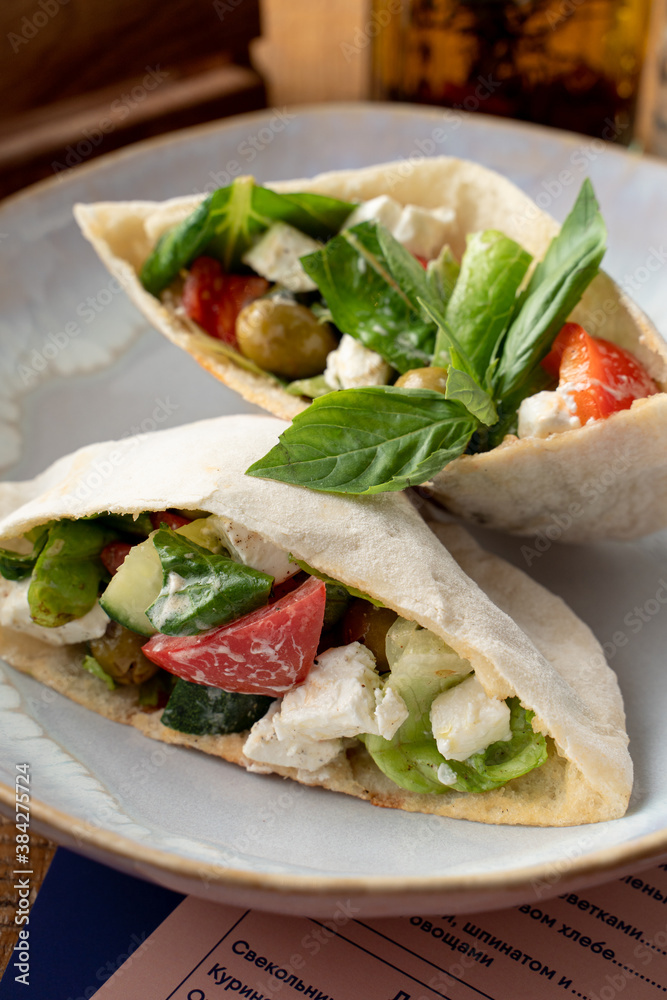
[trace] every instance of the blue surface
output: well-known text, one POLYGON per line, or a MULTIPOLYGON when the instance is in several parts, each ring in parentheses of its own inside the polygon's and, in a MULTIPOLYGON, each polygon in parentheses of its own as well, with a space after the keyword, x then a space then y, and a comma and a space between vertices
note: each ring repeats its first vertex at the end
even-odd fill
POLYGON ((59 847, 31 912, 28 926, 30 962, 29 986, 15 980, 20 973, 13 964, 19 959, 14 952, 0 984, 0 1000, 88 1000, 174 909, 185 898, 177 893, 123 874, 59 847))

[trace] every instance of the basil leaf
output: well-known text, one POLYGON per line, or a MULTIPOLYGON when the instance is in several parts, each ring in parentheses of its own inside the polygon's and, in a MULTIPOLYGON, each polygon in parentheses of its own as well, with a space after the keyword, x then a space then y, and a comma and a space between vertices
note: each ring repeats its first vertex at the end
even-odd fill
POLYGON ((131 514, 114 514, 106 513, 95 517, 96 521, 114 530, 127 535, 147 538, 153 529, 149 514, 144 512, 135 517, 131 514))
POLYGON ((47 627, 57 627, 84 616, 93 606, 98 597, 99 585, 106 572, 99 558, 100 551, 112 541, 118 539, 118 534, 96 521, 86 520, 62 520, 51 526, 43 548, 37 559, 28 591, 28 600, 32 619, 36 624, 47 627))
POLYGON ((175 279, 181 270, 203 253, 214 232, 214 222, 209 213, 213 196, 211 195, 201 202, 189 216, 160 237, 154 249, 145 262, 140 273, 140 282, 147 291, 156 296, 175 279))
POLYGON ((304 571, 320 580, 324 581, 327 589, 327 601, 335 599, 335 590, 344 589, 348 595, 362 599, 378 607, 385 607, 380 601, 372 598, 363 592, 353 587, 348 586, 340 582, 313 568, 306 563, 297 559, 290 554, 290 560, 294 562, 304 571))
POLYGON ((157 598, 146 610, 146 615, 159 632, 169 635, 194 635, 234 620, 267 604, 273 581, 273 577, 236 562, 226 556, 214 554, 184 536, 164 527, 155 533, 152 540, 160 559, 163 573, 163 586, 157 598))
POLYGON ((395 238, 385 226, 376 222, 376 229, 379 246, 387 267, 401 289, 409 299, 416 309, 419 305, 419 299, 424 299, 428 297, 430 292, 426 271, 416 258, 395 238))
POLYGON ((45 524, 32 529, 23 536, 25 542, 32 545, 31 552, 23 553, 10 549, 0 548, 0 575, 8 580, 15 581, 21 580, 31 576, 38 557, 46 542, 50 524, 45 524))
POLYGON ((542 765, 547 760, 547 747, 545 737, 533 731, 531 723, 534 713, 523 708, 517 698, 510 698, 507 702, 511 710, 510 725, 512 736, 509 741, 500 741, 492 744, 483 751, 472 756, 463 762, 447 760, 447 766, 457 774, 459 780, 451 787, 459 791, 480 792, 497 787, 542 765))
POLYGON ((327 196, 305 193, 283 195, 257 185, 251 177, 239 177, 231 184, 212 193, 185 219, 162 237, 142 268, 140 280, 145 288, 154 295, 158 295, 186 267, 198 256, 205 252, 219 259, 227 272, 240 267, 242 255, 274 221, 283 221, 318 239, 326 239, 339 230, 354 205, 327 196))
POLYGON ((463 452, 478 422, 461 403, 447 399, 436 391, 377 386, 339 391, 316 400, 281 434, 278 445, 247 470, 247 474, 308 487, 314 490, 361 494, 400 490, 426 481, 463 452))
POLYGON ((114 679, 104 670, 95 657, 87 654, 82 663, 82 668, 104 682, 109 690, 115 690, 117 685, 114 679))
POLYGON ((403 290, 383 252, 376 222, 364 222, 335 236, 322 249, 301 258, 303 268, 317 285, 325 299, 336 326, 343 332, 351 335, 376 352, 401 373, 415 367, 424 367, 430 363, 435 337, 435 324, 424 320, 417 302, 410 299, 415 290, 410 287, 410 295, 403 290))
MULTIPOLYGON (((460 274, 446 309, 445 318, 448 327, 454 334, 458 343, 471 361, 473 371, 481 385, 485 383, 488 367, 514 310, 517 292, 533 258, 516 243, 498 231, 488 230, 469 235, 461 264, 460 274)), ((435 346, 433 365, 440 365, 440 351, 442 346, 440 333, 435 346)))
POLYGON ((493 400, 489 394, 483 390, 469 374, 450 366, 448 370, 445 398, 451 400, 457 400, 474 416, 484 425, 490 426, 496 423, 498 416, 493 400))
POLYGON ((515 409, 525 396, 535 369, 549 350, 557 333, 597 273, 605 252, 606 230, 590 181, 585 179, 576 201, 559 234, 552 240, 545 257, 536 268, 525 292, 518 301, 514 319, 509 328, 494 381, 496 398, 504 401, 506 410, 515 409))
POLYGON ((445 307, 449 301, 453 292, 460 273, 460 266, 449 246, 445 244, 438 257, 428 262, 426 270, 428 284, 431 297, 440 303, 441 307, 445 307))

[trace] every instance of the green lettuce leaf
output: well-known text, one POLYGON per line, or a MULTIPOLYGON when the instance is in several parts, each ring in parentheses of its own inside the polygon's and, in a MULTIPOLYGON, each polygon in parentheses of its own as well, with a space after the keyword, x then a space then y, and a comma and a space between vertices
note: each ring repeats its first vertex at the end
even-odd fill
POLYGON ((340 603, 342 599, 342 595, 336 592, 341 590, 345 591, 347 595, 365 600, 378 607, 384 606, 381 602, 369 596, 363 592, 353 587, 345 585, 321 572, 313 568, 303 561, 296 558, 290 554, 290 561, 295 562, 302 570, 326 583, 327 595, 327 602, 332 601, 335 603, 340 603))
POLYGON ((375 222, 364 222, 340 233, 319 250, 300 259, 304 269, 317 285, 325 300, 337 327, 379 354, 401 373, 415 367, 424 367, 430 363, 435 337, 435 325, 424 318, 416 298, 417 287, 426 295, 428 291, 424 269, 411 257, 414 267, 399 268, 400 279, 393 273, 392 265, 397 266, 398 252, 388 261, 383 249, 392 246, 392 237, 375 222))
POLYGON ((157 598, 146 610, 146 615, 159 632, 169 635, 194 635, 234 620, 267 604, 274 578, 237 562, 224 555, 215 554, 182 535, 167 528, 160 528, 153 536, 152 540, 161 562, 163 577, 163 586, 157 598))
POLYGON ((303 486, 322 491, 360 494, 399 490, 425 482, 465 449, 479 422, 460 402, 447 399, 436 391, 377 386, 368 388, 343 390, 317 399, 280 435, 279 443, 266 455, 247 470, 247 474, 303 486))
POLYGON ((22 552, 4 548, 0 548, 0 575, 11 581, 17 581, 31 576, 38 557, 46 542, 50 524, 45 524, 32 529, 23 536, 24 543, 22 547, 30 550, 22 552))
POLYGON ((460 271, 460 265, 454 256, 449 246, 445 245, 440 252, 438 257, 428 262, 426 270, 428 285, 431 297, 444 309, 447 305, 453 293, 460 271))
POLYGON ((44 545, 36 561, 28 591, 28 599, 32 618, 37 624, 47 627, 57 627, 84 616, 93 606, 98 596, 100 581, 107 575, 99 557, 101 550, 108 544, 118 538, 118 533, 95 520, 63 520, 51 525, 44 545))
POLYGON ((140 279, 144 288, 156 296, 175 279, 181 270, 204 252, 220 260, 226 272, 240 268, 242 256, 257 238, 275 221, 283 221, 318 239, 326 239, 338 231, 353 208, 352 204, 322 195, 306 193, 280 194, 255 184, 251 177, 239 177, 231 184, 212 193, 187 218, 163 235, 143 266, 140 279))

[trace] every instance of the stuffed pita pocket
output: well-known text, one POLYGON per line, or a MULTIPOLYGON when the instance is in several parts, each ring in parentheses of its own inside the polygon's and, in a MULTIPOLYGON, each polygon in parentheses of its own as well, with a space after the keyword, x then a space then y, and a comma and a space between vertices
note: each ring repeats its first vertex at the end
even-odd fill
POLYGON ((244 476, 246 465, 274 443, 284 424, 270 417, 226 417, 134 438, 90 446, 61 459, 34 480, 0 487, 1 653, 7 662, 103 715, 135 726, 152 738, 201 749, 253 770, 268 771, 370 800, 377 805, 497 823, 560 825, 617 818, 627 809, 632 774, 619 687, 593 635, 561 601, 498 558, 486 554, 460 529, 437 524, 433 532, 402 493, 365 498, 330 496, 244 476), (103 573, 120 565, 110 581, 103 573))
POLYGON ((259 187, 246 177, 202 200, 197 196, 161 203, 138 202, 77 205, 74 211, 86 237, 151 323, 237 393, 286 419, 298 418, 275 450, 252 473, 320 490, 360 493, 393 490, 428 481, 432 496, 456 514, 499 529, 575 542, 602 537, 633 538, 667 525, 665 450, 655 445, 667 428, 667 347, 638 307, 599 269, 606 232, 588 181, 560 233, 558 225, 506 179, 476 164, 440 156, 413 164, 389 164, 259 187), (567 318, 581 325, 555 340, 567 318), (540 364, 551 347, 548 375, 540 364))

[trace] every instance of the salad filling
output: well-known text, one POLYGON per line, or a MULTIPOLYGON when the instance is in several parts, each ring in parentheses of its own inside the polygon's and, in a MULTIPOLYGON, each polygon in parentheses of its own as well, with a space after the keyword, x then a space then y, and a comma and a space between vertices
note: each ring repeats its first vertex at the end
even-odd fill
POLYGON ((0 625, 52 643, 86 643, 81 665, 111 691, 134 689, 144 712, 160 710, 163 726, 201 737, 246 732, 243 753, 252 770, 293 767, 308 780, 359 742, 392 783, 415 793, 486 792, 545 764, 548 741, 530 725, 534 714, 523 709, 517 699, 490 697, 477 679, 470 662, 460 657, 436 634, 340 582, 320 575, 267 539, 226 517, 174 510, 131 515, 101 514, 77 520, 56 520, 35 529, 0 551, 0 625))
POLYGON ((209 198, 160 239, 140 275, 145 289, 173 305, 178 313, 219 340, 238 363, 277 381, 289 393, 313 401, 281 436, 280 443, 248 470, 248 474, 326 491, 371 494, 426 482, 459 456, 492 450, 509 434, 543 439, 607 417, 660 390, 632 353, 565 321, 596 274, 605 251, 606 231, 590 182, 585 180, 571 213, 539 264, 515 241, 495 229, 469 233, 460 261, 446 244, 453 210, 402 205, 386 194, 358 204, 310 193, 278 194, 241 178, 209 198))

